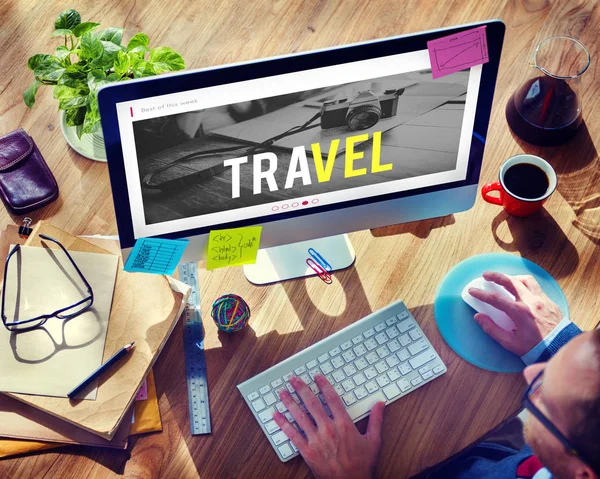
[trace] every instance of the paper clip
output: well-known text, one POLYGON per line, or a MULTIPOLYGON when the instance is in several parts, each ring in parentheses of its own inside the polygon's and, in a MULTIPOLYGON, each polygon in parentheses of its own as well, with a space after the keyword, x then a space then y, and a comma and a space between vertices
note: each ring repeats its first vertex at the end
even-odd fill
POLYGON ((332 278, 330 274, 311 258, 307 258, 306 261, 307 265, 316 272, 320 279, 322 279, 325 283, 330 284, 332 283, 332 278))
POLYGON ((23 220, 23 226, 19 226, 18 234, 22 236, 29 236, 32 232, 33 231, 31 227, 30 226, 33 220, 29 217, 25 217, 23 220))
POLYGON ((329 272, 331 272, 333 268, 332 267, 314 248, 309 248, 308 251, 309 255, 324 269, 329 272))

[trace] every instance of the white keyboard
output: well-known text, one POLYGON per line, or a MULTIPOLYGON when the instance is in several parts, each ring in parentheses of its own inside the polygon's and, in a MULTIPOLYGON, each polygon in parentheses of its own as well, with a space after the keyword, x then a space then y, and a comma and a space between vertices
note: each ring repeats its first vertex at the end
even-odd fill
POLYGON ((330 414, 323 397, 313 379, 316 374, 322 373, 334 387, 342 399, 351 418, 355 423, 368 415, 372 406, 381 399, 387 405, 446 372, 446 367, 402 301, 397 301, 324 339, 237 386, 281 461, 285 462, 298 455, 298 450, 272 419, 274 411, 279 410, 294 426, 298 427, 285 406, 279 399, 279 391, 286 387, 296 402, 306 409, 288 381, 293 374, 300 377, 321 400, 330 414))

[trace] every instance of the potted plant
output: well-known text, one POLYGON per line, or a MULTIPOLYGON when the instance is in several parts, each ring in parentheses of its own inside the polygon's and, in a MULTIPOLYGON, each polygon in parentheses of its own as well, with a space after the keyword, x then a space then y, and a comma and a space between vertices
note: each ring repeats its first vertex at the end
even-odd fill
POLYGON ((85 157, 102 161, 107 161, 102 136, 97 94, 100 87, 112 83, 159 74, 164 72, 185 69, 185 63, 180 54, 168 47, 149 48, 149 37, 143 33, 136 33, 127 43, 122 44, 124 28, 112 27, 98 31, 99 24, 94 22, 81 22, 81 16, 77 11, 71 9, 61 12, 55 22, 52 36, 62 39, 53 55, 40 53, 29 57, 28 66, 33 72, 35 79, 23 94, 24 101, 29 108, 33 107, 38 89, 42 85, 53 85, 53 97, 59 101, 58 109, 62 112, 61 127, 68 144, 85 157))

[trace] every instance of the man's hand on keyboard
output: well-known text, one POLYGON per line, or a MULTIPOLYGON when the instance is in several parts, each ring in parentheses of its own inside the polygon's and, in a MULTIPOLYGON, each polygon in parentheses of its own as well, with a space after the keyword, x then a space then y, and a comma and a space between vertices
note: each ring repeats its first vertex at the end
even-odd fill
POLYGON ((304 437, 280 412, 275 412, 274 419, 277 424, 295 445, 317 478, 369 478, 373 475, 380 448, 384 403, 380 401, 372 407, 367 431, 364 436, 359 432, 347 413, 343 403, 335 390, 324 376, 316 375, 314 379, 332 415, 331 418, 319 397, 313 393, 301 379, 292 376, 290 383, 306 408, 310 416, 294 400, 288 391, 283 390, 279 393, 281 399, 298 425, 304 432, 304 437))
POLYGON ((514 322, 513 331, 506 330, 497 325, 489 316, 479 313, 474 317, 482 329, 506 349, 518 355, 522 356, 532 349, 556 327, 563 317, 559 307, 547 297, 536 280, 531 276, 510 276, 496 272, 483 272, 483 279, 491 281, 503 287, 515 297, 515 302, 499 294, 472 288, 468 291, 472 296, 506 313, 514 322))

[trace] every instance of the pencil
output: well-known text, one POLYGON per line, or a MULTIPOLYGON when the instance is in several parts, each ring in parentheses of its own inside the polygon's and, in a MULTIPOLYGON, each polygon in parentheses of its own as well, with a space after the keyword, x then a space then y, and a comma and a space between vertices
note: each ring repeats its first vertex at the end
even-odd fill
POLYGON ((93 381, 97 378, 105 371, 117 362, 131 350, 134 345, 134 341, 125 346, 99 367, 87 378, 80 384, 67 394, 68 397, 72 399, 82 391, 93 381))

